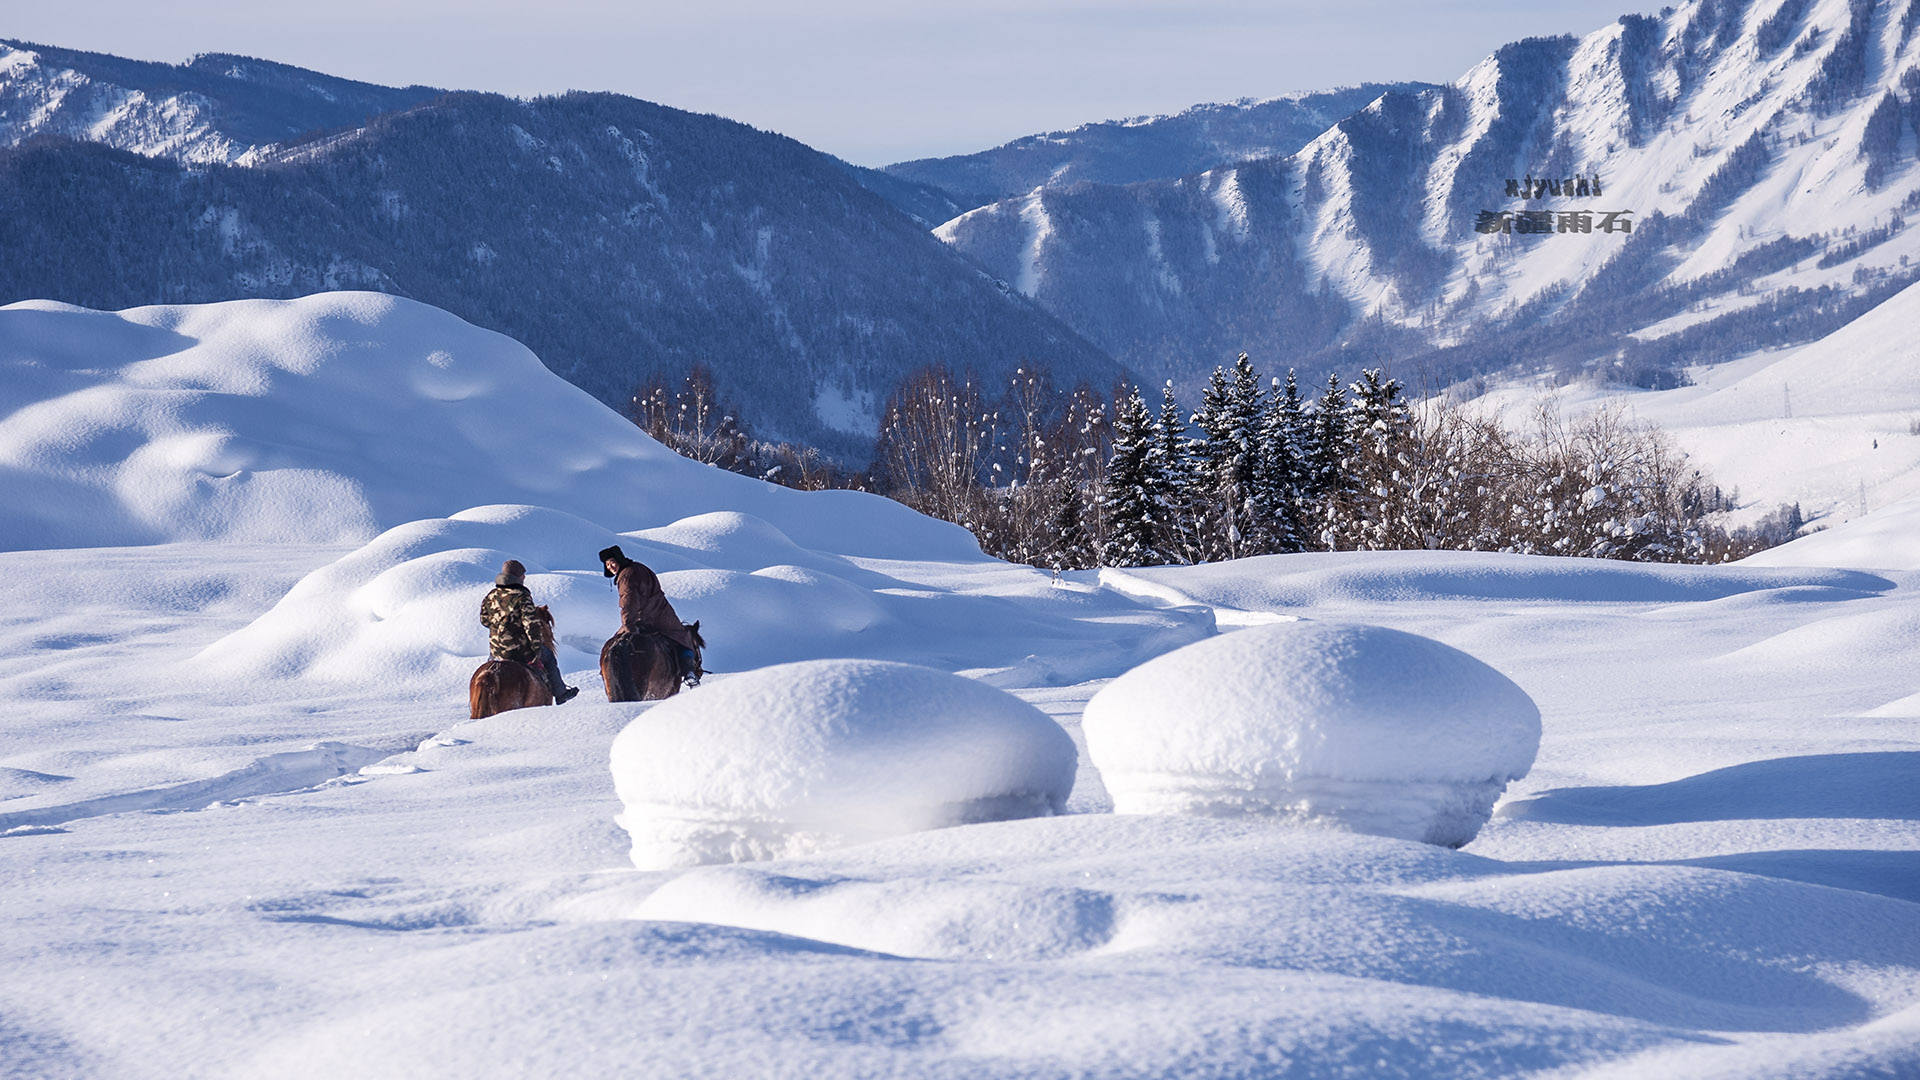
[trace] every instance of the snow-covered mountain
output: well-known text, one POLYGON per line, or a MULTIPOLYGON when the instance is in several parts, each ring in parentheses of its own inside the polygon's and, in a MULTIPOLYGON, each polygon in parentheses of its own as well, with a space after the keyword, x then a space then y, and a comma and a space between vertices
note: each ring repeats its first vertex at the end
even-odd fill
POLYGON ((213 53, 199 55, 180 65, 130 60, 109 55, 0 39, 0 146, 14 146, 38 135, 56 135, 93 142, 145 155, 201 164, 245 161, 274 145, 314 131, 361 125, 368 117, 424 103, 443 92, 429 87, 394 88, 348 80, 255 58, 213 53))
POLYGON ((1593 368, 1648 385, 1671 383, 1679 366, 1821 337, 1920 274, 1920 234, 1906 228, 1920 201, 1914 125, 1920 122, 1920 0, 1692 0, 1657 17, 1630 16, 1582 38, 1530 39, 1504 47, 1447 87, 1387 92, 1290 155, 1167 181, 1040 190, 959 216, 937 234, 1135 368, 1192 378, 1243 347, 1267 364, 1346 368, 1388 363, 1404 378, 1438 382, 1496 369, 1593 368))
POLYGON ((1344 117, 1389 91, 1416 92, 1431 88, 1421 83, 1372 84, 1256 100, 1196 105, 1177 114, 1088 123, 1071 130, 1032 135, 974 154, 901 162, 884 168, 888 175, 943 188, 972 208, 1000 199, 1023 195, 1038 187, 1065 187, 1081 182, 1120 184, 1180 177, 1247 160, 1290 155, 1344 117))
MULTIPOLYGON (((50 299, 106 308, 368 288, 423 300, 526 342, 561 375, 617 408, 649 377, 673 379, 703 361, 758 435, 802 441, 864 462, 885 397, 914 368, 940 362, 997 383, 1021 365, 1047 364, 1062 382, 1109 386, 1123 369, 1025 297, 1010 293, 864 184, 937 217, 936 195, 744 125, 614 95, 575 94, 531 101, 458 93, 328 131, 231 154, 291 92, 283 87, 259 99, 233 91, 230 106, 179 106, 197 142, 128 139, 144 152, 174 146, 171 156, 138 156, 86 141, 39 139, 0 153, 1 300, 50 299), (246 124, 206 127, 207 116, 249 117, 246 124)), ((94 126, 78 134, 111 143, 121 128, 94 126)), ((27 52, 14 51, 15 67, 38 72, 27 52)), ((228 79, 188 67, 183 78, 228 79)), ((14 131, 41 114, 12 116, 14 131)))

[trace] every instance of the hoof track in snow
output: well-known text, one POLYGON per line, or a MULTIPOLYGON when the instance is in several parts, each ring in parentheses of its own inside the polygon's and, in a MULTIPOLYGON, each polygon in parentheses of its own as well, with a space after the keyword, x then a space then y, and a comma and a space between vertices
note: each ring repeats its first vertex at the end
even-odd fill
POLYGON ((391 756, 393 751, 325 741, 305 750, 284 752, 263 757, 242 768, 212 778, 156 788, 97 797, 66 804, 0 814, 0 833, 15 834, 19 826, 56 825, 76 820, 121 813, 194 810, 260 796, 306 790, 333 779, 350 774, 391 756))

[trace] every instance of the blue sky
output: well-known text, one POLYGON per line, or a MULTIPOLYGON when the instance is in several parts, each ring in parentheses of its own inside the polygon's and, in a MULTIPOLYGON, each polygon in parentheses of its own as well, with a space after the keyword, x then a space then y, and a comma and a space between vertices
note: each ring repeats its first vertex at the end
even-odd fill
POLYGON ((151 60, 179 61, 199 51, 240 52, 379 83, 415 83, 529 95, 574 89, 609 90, 745 121, 866 165, 977 150, 1026 134, 1126 116, 1176 111, 1190 105, 1386 79, 1449 82, 1501 44, 1527 36, 1590 32, 1637 8, 1632 0, 1266 0, 976 0, 930 4, 914 0, 705 0, 699 3, 612 3, 607 0, 329 0, 325 3, 252 0, 71 0, 20 5, 0 20, 0 35, 151 60))

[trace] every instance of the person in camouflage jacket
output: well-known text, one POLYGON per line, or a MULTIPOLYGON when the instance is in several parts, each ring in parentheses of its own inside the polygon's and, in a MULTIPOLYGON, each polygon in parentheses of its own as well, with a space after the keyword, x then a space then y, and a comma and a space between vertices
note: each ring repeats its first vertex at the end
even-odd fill
POLYGON ((556 703, 564 703, 577 695, 579 689, 564 685, 553 650, 546 645, 551 616, 534 604, 525 582, 525 568, 518 560, 506 560, 494 586, 482 601, 479 620, 489 631, 491 657, 525 664, 539 672, 550 688, 556 703))

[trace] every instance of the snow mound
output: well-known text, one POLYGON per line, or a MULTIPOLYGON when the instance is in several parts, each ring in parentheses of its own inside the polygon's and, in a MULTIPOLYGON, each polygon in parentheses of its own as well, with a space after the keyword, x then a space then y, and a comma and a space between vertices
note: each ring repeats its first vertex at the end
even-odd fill
MULTIPOLYGON (((799 546, 870 557, 984 560, 970 533, 876 496, 852 492, 801 493, 683 459, 550 370, 524 345, 426 305, 382 294, 337 291, 289 301, 259 300, 101 312, 38 300, 0 307, 0 481, 11 497, 0 508, 0 550, 140 545, 181 540, 360 544, 397 525, 491 504, 544 506, 627 530, 654 528, 706 513, 748 514, 799 546)), ((694 533, 725 532, 723 517, 694 533)))
POLYGON ((1499 672, 1464 652, 1427 638, 1381 627, 1298 621, 1246 629, 1179 649, 1126 673, 1093 696, 1085 711, 1084 738, 1118 812, 1269 816, 1457 847, 1473 839, 1508 782, 1525 775, 1532 766, 1541 735, 1540 714, 1528 695, 1499 672))
POLYGON ((879 661, 829 660, 779 665, 719 680, 650 708, 630 723, 613 742, 611 766, 636 867, 655 869, 793 856, 895 835, 962 824, 1050 815, 1063 812, 1078 762, 1072 738, 1044 713, 1004 692, 967 678, 910 665, 879 661))
POLYGON ((1787 588, 1812 587, 1878 592, 1893 587, 1888 580, 1851 570, 1823 569, 1850 563, 1768 563, 1759 555, 1732 567, 1636 563, 1603 559, 1456 551, 1385 551, 1358 553, 1303 552, 1180 567, 1104 568, 1097 572, 1101 584, 1127 594, 1164 603, 1209 605, 1252 612, 1286 612, 1314 606, 1484 601, 1559 604, 1597 603, 1692 603, 1787 588))
POLYGON ((564 672, 596 677, 600 648, 618 626, 617 599, 595 556, 611 544, 654 569, 681 618, 701 621, 709 669, 728 672, 824 657, 855 657, 925 663, 1013 685, 1062 676, 1069 682, 1106 677, 1213 631, 1206 612, 1150 609, 1116 593, 1063 586, 1039 570, 976 559, 961 564, 888 561, 884 572, 832 552, 808 549, 765 520, 735 511, 701 513, 654 529, 622 534, 558 509, 496 504, 400 525, 304 578, 267 612, 202 651, 196 661, 205 675, 239 681, 300 678, 338 684, 378 685, 426 697, 458 697, 488 648, 477 610, 502 562, 511 557, 526 564, 535 602, 548 605, 556 618, 557 656, 564 672))

